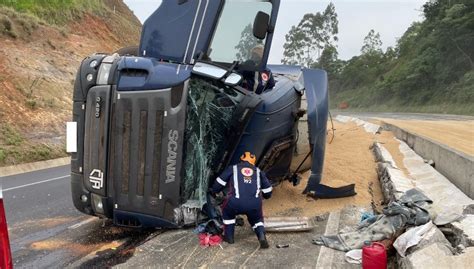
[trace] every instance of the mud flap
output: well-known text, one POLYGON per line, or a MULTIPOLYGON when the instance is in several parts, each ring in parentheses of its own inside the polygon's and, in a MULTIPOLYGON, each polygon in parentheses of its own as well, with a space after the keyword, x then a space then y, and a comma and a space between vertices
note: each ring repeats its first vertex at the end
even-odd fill
POLYGON ((327 74, 325 71, 316 69, 304 69, 303 72, 308 107, 307 112, 308 118, 309 140, 312 150, 312 157, 311 174, 303 194, 307 194, 316 198, 335 198, 346 197, 356 195, 355 190, 355 184, 352 184, 336 188, 320 184, 322 176, 324 160, 326 140, 328 113, 328 87, 327 74))

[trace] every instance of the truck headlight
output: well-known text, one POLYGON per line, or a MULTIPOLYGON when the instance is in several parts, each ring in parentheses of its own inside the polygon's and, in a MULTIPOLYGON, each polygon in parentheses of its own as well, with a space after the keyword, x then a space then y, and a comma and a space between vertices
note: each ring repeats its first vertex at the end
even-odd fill
POLYGON ((112 67, 112 64, 106 63, 101 63, 96 82, 97 85, 107 85, 108 83, 109 76, 111 67, 112 67))
POLYGON ((103 215, 104 213, 104 206, 102 200, 102 199, 99 195, 93 194, 91 194, 92 201, 95 213, 103 215))

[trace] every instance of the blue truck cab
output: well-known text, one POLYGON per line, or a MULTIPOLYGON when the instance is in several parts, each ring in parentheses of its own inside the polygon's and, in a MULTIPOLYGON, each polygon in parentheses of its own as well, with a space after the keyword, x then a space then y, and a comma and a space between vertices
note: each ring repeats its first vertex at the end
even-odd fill
POLYGON ((76 208, 87 214, 111 219, 118 225, 133 227, 180 227, 195 223, 206 203, 206 192, 217 176, 226 166, 238 162, 238 157, 245 151, 252 151, 257 157, 257 164, 275 184, 289 178, 290 166, 298 137, 304 139, 309 136, 312 149, 313 166, 312 181, 320 181, 324 156, 327 115, 327 80, 325 71, 286 66, 271 66, 267 64, 280 4, 280 0, 163 0, 161 5, 144 23, 137 55, 95 54, 84 59, 78 71, 73 93, 73 121, 77 125, 76 136, 77 151, 71 153, 71 179, 72 199, 76 208), (245 73, 259 74, 265 69, 273 74, 275 85, 258 94, 242 86, 245 73), (301 97, 305 91, 308 99, 308 118, 310 134, 297 134, 298 120, 301 115, 301 97), (260 52, 255 58, 256 47, 260 52))

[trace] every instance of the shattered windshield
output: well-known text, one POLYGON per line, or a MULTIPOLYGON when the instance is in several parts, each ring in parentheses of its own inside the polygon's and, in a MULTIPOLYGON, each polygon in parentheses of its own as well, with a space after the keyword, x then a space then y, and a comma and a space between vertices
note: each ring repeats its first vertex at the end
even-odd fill
POLYGON ((266 40, 260 40, 253 36, 253 24, 256 16, 259 11, 261 11, 271 15, 272 5, 269 1, 227 0, 225 4, 221 15, 208 53, 211 60, 216 62, 231 63, 237 60, 242 63, 251 60, 256 64, 260 63, 262 58, 264 45, 266 40))
POLYGON ((227 138, 229 135, 232 117, 238 102, 244 96, 228 86, 219 87, 199 78, 192 78, 189 84, 189 93, 187 99, 187 113, 185 137, 186 144, 185 149, 185 173, 184 196, 186 200, 192 199, 198 201, 201 206, 205 203, 205 194, 208 188, 209 180, 216 176, 212 172, 222 159, 222 157, 228 143, 227 138))

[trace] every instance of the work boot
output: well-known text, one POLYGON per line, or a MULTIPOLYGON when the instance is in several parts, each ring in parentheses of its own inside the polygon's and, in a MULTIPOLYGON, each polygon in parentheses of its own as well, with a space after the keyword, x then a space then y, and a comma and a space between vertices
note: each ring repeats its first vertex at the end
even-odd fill
POLYGON ((228 243, 230 244, 234 244, 234 235, 235 225, 233 224, 229 224, 231 225, 225 225, 224 229, 224 233, 223 240, 228 243))
POLYGON ((257 226, 259 227, 255 228, 255 232, 257 236, 258 240, 260 244, 260 248, 265 249, 269 248, 269 246, 268 242, 266 238, 265 231, 263 226, 257 226))

